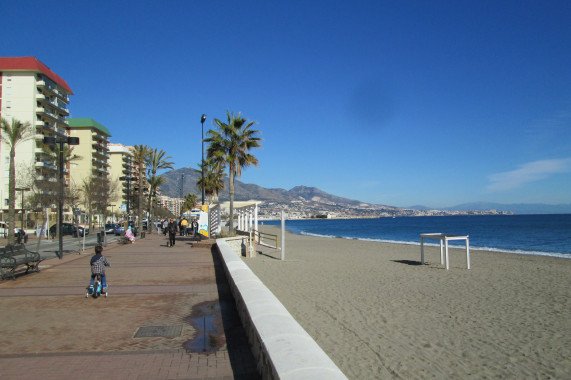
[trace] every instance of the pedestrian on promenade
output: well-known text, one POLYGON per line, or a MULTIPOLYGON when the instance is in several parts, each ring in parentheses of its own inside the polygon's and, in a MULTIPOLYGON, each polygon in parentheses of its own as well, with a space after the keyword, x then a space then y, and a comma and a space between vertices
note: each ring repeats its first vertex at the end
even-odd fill
POLYGON ((173 247, 175 245, 175 241, 177 229, 177 222, 173 219, 170 221, 167 228, 169 236, 169 242, 168 246, 171 247, 173 247))
POLYGON ((198 223, 197 219, 194 219, 192 223, 193 237, 196 237, 198 233, 198 223))
POLYGON ((184 217, 181 221, 181 234, 182 236, 186 236, 187 235, 188 225, 188 220, 185 218, 184 217))

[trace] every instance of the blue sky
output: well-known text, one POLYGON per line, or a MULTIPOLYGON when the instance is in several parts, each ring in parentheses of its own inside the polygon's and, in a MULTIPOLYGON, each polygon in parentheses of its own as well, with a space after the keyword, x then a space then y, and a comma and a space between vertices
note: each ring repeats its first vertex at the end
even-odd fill
POLYGON ((241 181, 266 187, 289 189, 298 185, 313 186, 338 196, 386 205, 444 207, 472 201, 511 203, 571 203, 571 1, 286 1, 134 1, 58 2, 48 6, 45 1, 2 2, 2 56, 34 56, 67 81, 74 92, 69 105, 73 117, 92 117, 112 132, 111 142, 129 145, 146 144, 166 151, 174 159, 176 168, 198 165, 201 158, 201 114, 207 113, 206 129, 213 128, 212 118, 225 119, 227 109, 257 122, 264 148, 254 152, 261 165, 244 170, 241 181))

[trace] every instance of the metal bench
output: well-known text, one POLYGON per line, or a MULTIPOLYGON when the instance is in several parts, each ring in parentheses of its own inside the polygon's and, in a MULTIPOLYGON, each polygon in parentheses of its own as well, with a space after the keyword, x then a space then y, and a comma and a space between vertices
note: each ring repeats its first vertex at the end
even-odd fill
POLYGON ((0 272, 1 280, 10 277, 15 280, 15 272, 18 267, 22 265, 26 265, 26 275, 31 269, 39 273, 39 264, 42 260, 39 253, 30 251, 26 249, 24 244, 16 246, 7 246, 3 248, 0 248, 0 272))

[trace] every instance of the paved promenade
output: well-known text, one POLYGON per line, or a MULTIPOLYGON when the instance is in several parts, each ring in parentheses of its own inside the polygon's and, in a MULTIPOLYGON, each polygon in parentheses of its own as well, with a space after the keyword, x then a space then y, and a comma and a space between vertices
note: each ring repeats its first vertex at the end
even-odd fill
POLYGON ((177 237, 176 247, 168 248, 165 237, 155 233, 133 244, 121 245, 113 243, 104 248, 104 254, 112 265, 107 271, 109 296, 96 299, 84 297, 90 276, 89 260, 93 253, 93 248, 83 254, 68 254, 61 260, 54 258, 42 261, 39 273, 19 274, 15 280, 0 281, 0 376, 3 380, 14 379, 240 379, 259 379, 251 352, 217 255, 212 253, 210 244, 193 242, 190 238, 177 237))

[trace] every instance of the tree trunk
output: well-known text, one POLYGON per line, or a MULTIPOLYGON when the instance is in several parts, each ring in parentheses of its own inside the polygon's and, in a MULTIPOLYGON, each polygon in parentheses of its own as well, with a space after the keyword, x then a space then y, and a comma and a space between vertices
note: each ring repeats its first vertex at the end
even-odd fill
POLYGON ((8 241, 7 240, 8 245, 14 245, 15 241, 15 199, 15 182, 16 178, 15 173, 15 148, 13 145, 10 150, 9 166, 9 198, 8 227, 9 231, 7 231, 8 241))
POLYGON ((139 234, 142 233, 143 229, 143 180, 142 165, 139 165, 139 173, 138 183, 139 187, 138 202, 138 230, 139 234))
POLYGON ((234 219, 234 214, 233 210, 234 206, 233 207, 234 199, 234 169, 230 166, 229 187, 230 209, 229 220, 230 218, 229 225, 229 234, 231 237, 234 233, 233 223, 234 219))
POLYGON ((152 193, 153 195, 153 190, 150 185, 149 191, 148 204, 148 206, 149 214, 147 222, 147 231, 149 234, 153 232, 153 226, 154 222, 152 223, 151 224, 153 212, 153 199, 152 193))

